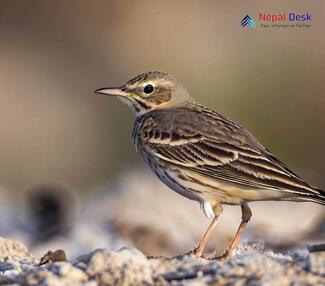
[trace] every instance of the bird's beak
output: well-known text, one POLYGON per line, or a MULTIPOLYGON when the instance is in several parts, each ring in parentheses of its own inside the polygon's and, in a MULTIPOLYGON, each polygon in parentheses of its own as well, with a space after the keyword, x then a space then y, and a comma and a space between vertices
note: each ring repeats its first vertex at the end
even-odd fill
POLYGON ((107 95, 112 96, 128 96, 128 93, 123 89, 125 88, 118 87, 114 87, 112 88, 101 88, 96 90, 95 93, 107 95))

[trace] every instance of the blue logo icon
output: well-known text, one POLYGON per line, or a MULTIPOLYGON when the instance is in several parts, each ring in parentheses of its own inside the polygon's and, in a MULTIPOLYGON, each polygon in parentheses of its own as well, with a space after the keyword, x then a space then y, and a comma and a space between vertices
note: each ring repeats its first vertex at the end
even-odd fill
POLYGON ((247 15, 241 20, 241 26, 244 27, 246 26, 251 27, 255 27, 255 22, 253 18, 251 16, 247 15))

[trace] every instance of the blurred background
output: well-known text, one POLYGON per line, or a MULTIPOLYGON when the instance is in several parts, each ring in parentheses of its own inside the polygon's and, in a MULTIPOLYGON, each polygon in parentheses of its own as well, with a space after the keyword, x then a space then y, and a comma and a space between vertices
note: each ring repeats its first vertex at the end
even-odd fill
MULTIPOLYGON (((98 247, 119 247, 125 245, 135 245, 147 254, 175 254, 186 251, 197 243, 209 222, 200 211, 197 204, 179 196, 164 186, 145 167, 132 145, 131 134, 134 117, 127 107, 116 100, 93 94, 99 87, 119 85, 140 73, 151 70, 160 70, 173 74, 189 91, 196 100, 239 122, 253 133, 270 150, 311 184, 325 189, 325 85, 325 48, 324 27, 325 5, 324 1, 250 1, 231 3, 227 1, 21 1, 11 0, 0 2, 0 188, 0 235, 20 239, 38 254, 52 247, 66 248, 71 257, 98 247), (271 13, 308 13, 312 15, 312 27, 301 29, 261 29, 257 20, 260 12, 271 13), (257 28, 241 28, 240 21, 247 13, 257 21, 257 28)), ((312 204, 268 203, 253 203, 253 220, 246 234, 246 239, 261 239, 275 249, 324 238, 324 207, 312 204)), ((217 247, 220 251, 229 241, 240 221, 240 208, 228 207, 210 248, 217 247)))

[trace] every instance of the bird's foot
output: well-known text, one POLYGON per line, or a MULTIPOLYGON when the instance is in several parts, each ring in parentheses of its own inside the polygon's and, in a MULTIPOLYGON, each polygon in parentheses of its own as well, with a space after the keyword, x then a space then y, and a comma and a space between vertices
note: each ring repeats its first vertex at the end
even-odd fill
POLYGON ((197 247, 184 254, 180 256, 177 257, 186 256, 195 256, 197 258, 208 259, 206 260, 211 259, 211 257, 203 253, 203 250, 199 247, 197 247))
POLYGON ((227 260, 230 256, 230 254, 227 249, 224 254, 220 256, 216 256, 208 258, 211 260, 217 260, 223 262, 227 260))
POLYGON ((147 256, 147 259, 180 259, 186 256, 194 256, 198 258, 203 258, 207 259, 209 258, 205 256, 196 249, 198 248, 194 248, 194 249, 187 252, 183 254, 179 254, 175 256, 170 257, 158 256, 147 256))
POLYGON ((194 250, 191 250, 183 254, 180 254, 173 257, 171 258, 181 258, 185 256, 189 256, 196 255, 195 252, 196 249, 192 249, 194 250))
POLYGON ((209 256, 205 254, 197 247, 187 252, 186 253, 177 255, 172 257, 154 256, 147 256, 147 259, 181 259, 186 256, 193 256, 197 258, 200 258, 208 260, 216 260, 224 262, 225 261, 230 257, 230 254, 227 250, 223 255, 219 256, 209 256))
POLYGON ((202 258, 207 259, 209 258, 203 254, 201 250, 197 247, 183 254, 180 254, 173 257, 171 258, 183 258, 185 256, 194 256, 198 258, 202 258))
POLYGON ((168 259, 168 257, 160 256, 146 256, 147 259, 168 259))
POLYGON ((192 251, 191 255, 192 253, 195 257, 199 258, 208 259, 210 258, 203 253, 203 249, 199 247, 197 247, 193 250, 192 251))
POLYGON ((201 258, 203 254, 203 250, 201 249, 199 248, 201 247, 196 247, 192 252, 192 254, 198 258, 201 258))

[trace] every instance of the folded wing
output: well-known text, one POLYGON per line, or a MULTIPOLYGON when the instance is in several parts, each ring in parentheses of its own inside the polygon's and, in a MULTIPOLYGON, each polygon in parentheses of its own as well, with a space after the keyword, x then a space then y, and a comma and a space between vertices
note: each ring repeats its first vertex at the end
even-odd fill
POLYGON ((146 148, 158 159, 183 168, 187 168, 202 175, 242 186, 243 187, 259 189, 279 190, 305 197, 319 195, 319 191, 305 183, 301 178, 290 170, 287 166, 277 159, 268 151, 245 129, 226 118, 212 111, 198 112, 189 116, 195 116, 195 121, 184 119, 194 110, 189 110, 175 115, 175 111, 168 124, 155 124, 155 120, 159 120, 159 118, 151 118, 150 128, 143 127, 142 133, 146 142, 146 148))

